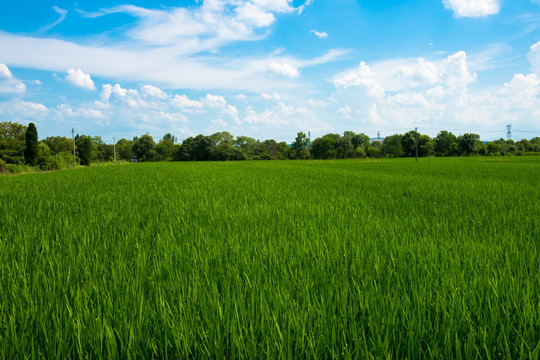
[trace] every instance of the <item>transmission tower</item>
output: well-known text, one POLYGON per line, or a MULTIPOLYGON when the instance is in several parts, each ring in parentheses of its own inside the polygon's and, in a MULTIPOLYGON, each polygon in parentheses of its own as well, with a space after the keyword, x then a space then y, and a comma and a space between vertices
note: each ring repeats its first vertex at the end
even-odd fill
POLYGON ((507 140, 511 140, 512 136, 512 126, 513 125, 509 124, 506 126, 507 132, 507 140))

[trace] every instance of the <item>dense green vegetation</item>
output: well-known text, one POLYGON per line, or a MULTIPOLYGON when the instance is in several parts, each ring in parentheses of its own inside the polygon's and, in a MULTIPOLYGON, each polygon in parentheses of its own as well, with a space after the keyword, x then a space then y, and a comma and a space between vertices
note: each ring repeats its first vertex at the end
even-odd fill
POLYGON ((410 131, 404 134, 394 134, 385 138, 371 139, 365 134, 345 131, 343 135, 335 134, 327 134, 312 141, 305 133, 299 132, 291 145, 271 139, 262 141, 246 136, 234 136, 228 132, 218 132, 208 136, 202 134, 185 139, 182 143, 176 143, 176 138, 169 132, 156 144, 152 136, 146 134, 132 140, 120 139, 114 144, 106 144, 99 136, 75 135, 76 159, 73 158, 73 139, 57 136, 45 138, 37 144, 37 133, 34 127, 30 133, 36 135, 30 147, 26 146, 25 137, 26 127, 20 124, 8 122, 0 122, 0 172, 20 172, 34 169, 53 170, 75 167, 75 162, 86 167, 95 162, 111 162, 115 159, 122 161, 156 162, 163 161, 224 161, 247 160, 320 159, 376 158, 401 157, 415 157, 417 152, 419 157, 442 156, 463 156, 480 155, 487 156, 540 154, 540 137, 516 141, 502 139, 485 143, 481 141, 479 135, 468 133, 457 136, 447 131, 440 131, 436 138, 410 131), (32 161, 22 155, 30 150, 32 154, 32 161))
POLYGON ((0 177, 0 357, 147 358, 185 357, 200 358, 489 358, 536 359, 540 357, 540 157, 461 157, 449 158, 367 160, 149 163, 0 177))

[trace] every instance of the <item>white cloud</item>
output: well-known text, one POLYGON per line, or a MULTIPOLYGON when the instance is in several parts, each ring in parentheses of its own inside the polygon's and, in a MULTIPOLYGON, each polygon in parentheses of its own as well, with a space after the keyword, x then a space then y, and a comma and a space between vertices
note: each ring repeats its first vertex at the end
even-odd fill
POLYGON ((182 95, 181 96, 177 95, 172 99, 171 104, 176 107, 181 109, 188 108, 203 108, 203 103, 199 101, 189 99, 186 94, 182 95))
POLYGON ((440 81, 439 72, 436 65, 434 63, 427 61, 423 58, 418 58, 417 63, 412 66, 408 66, 406 65, 401 67, 396 70, 395 75, 398 78, 402 79, 406 83, 408 87, 413 87, 421 85, 432 84, 438 83, 440 81))
POLYGON ((352 113, 352 110, 349 105, 345 105, 347 106, 338 109, 337 111, 342 117, 347 118, 351 118, 350 114, 352 113))
POLYGON ((210 94, 207 94, 205 99, 203 99, 204 104, 205 104, 210 107, 215 108, 221 108, 226 107, 227 103, 224 97, 210 94))
POLYGON ((299 69, 287 63, 283 63, 273 62, 269 64, 268 63, 267 71, 277 74, 287 76, 285 77, 295 78, 299 77, 299 69))
POLYGON ((327 103, 324 101, 320 100, 316 100, 309 98, 306 102, 307 105, 311 107, 323 107, 327 106, 327 103))
POLYGON ((445 8, 449 9, 453 11, 455 17, 484 17, 489 15, 498 14, 500 7, 500 0, 443 0, 445 8))
POLYGON ((540 75, 540 42, 538 42, 530 47, 530 51, 527 55, 528 60, 531 65, 531 70, 538 75, 540 75))
POLYGON ((85 90, 95 90, 96 88, 94 83, 90 75, 85 73, 79 69, 69 69, 67 75, 65 79, 67 81, 73 85, 81 88, 85 90))
POLYGON ((57 110, 58 110, 60 114, 66 117, 74 117, 78 118, 78 117, 90 119, 104 119, 105 117, 103 113, 100 110, 81 107, 77 107, 75 108, 66 104, 62 104, 57 106, 57 110))
POLYGON ((152 107, 158 106, 153 102, 148 102, 142 99, 140 94, 138 90, 132 89, 128 89, 122 88, 122 86, 118 84, 113 85, 107 84, 102 85, 102 90, 100 94, 100 99, 104 102, 108 102, 113 100, 121 102, 133 108, 152 107))
POLYGON ((46 27, 41 28, 42 31, 46 31, 51 29, 55 27, 64 21, 67 15, 68 11, 64 9, 60 8, 56 6, 53 6, 53 10, 60 15, 59 19, 56 21, 50 24, 45 26, 46 27))
POLYGON ((312 33, 316 36, 321 39, 328 37, 328 34, 326 32, 322 31, 311 30, 311 34, 312 33))
POLYGON ((275 92, 272 94, 261 93, 261 96, 266 100, 272 100, 279 101, 280 99, 280 95, 276 92, 275 92))
POLYGON ((162 90, 158 88, 151 85, 144 85, 141 89, 141 93, 146 97, 163 100, 168 98, 167 94, 162 90))
POLYGON ((269 26, 275 21, 275 17, 272 13, 263 11, 258 7, 249 2, 248 2, 236 8, 235 10, 237 14, 237 19, 244 23, 258 28, 263 27, 269 26))
POLYGON ((290 4, 292 3, 292 0, 252 0, 252 3, 256 6, 260 8, 268 11, 283 12, 291 12, 295 10, 290 4))
POLYGON ((247 98, 248 97, 244 94, 239 94, 235 96, 236 99, 242 101, 246 100, 247 98))
POLYGON ((462 88, 467 85, 476 81, 477 75, 469 71, 466 59, 466 54, 464 51, 460 51, 450 56, 442 63, 442 67, 443 81, 449 88, 462 88))
POLYGON ((104 84, 103 86, 102 84, 102 90, 100 94, 100 96, 101 100, 106 102, 109 101, 110 97, 112 93, 112 85, 108 84, 104 84))
POLYGON ((235 117, 239 115, 239 112, 235 106, 231 105, 227 105, 227 108, 223 110, 224 113, 231 116, 235 117))
POLYGON ((376 74, 372 72, 369 66, 367 66, 365 62, 361 62, 359 67, 356 71, 346 74, 342 75, 338 75, 334 80, 334 85, 338 88, 347 89, 353 87, 365 87, 367 90, 369 95, 373 97, 380 97, 384 96, 385 92, 383 88, 379 83, 376 78, 376 74))
POLYGON ((142 116, 143 121, 154 124, 158 123, 168 124, 166 125, 175 124, 184 124, 189 122, 187 117, 181 113, 174 113, 163 111, 150 111, 149 113, 142 116))
POLYGON ((243 40, 252 40, 261 36, 256 30, 270 26, 275 20, 274 14, 294 11, 296 9, 290 5, 293 1, 285 0, 254 0, 250 1, 236 0, 203 0, 201 6, 191 7, 175 7, 162 10, 152 10, 132 5, 123 5, 103 10, 96 13, 85 13, 81 11, 86 17, 97 17, 117 13, 127 13, 140 19, 138 25, 128 33, 132 38, 145 43, 156 45, 174 45, 181 44, 184 49, 193 53, 208 50, 214 50, 232 41, 243 40))
POLYGON ((0 94, 20 94, 25 93, 26 89, 25 84, 21 81, 13 76, 7 65, 0 63, 0 94))
MULTIPOLYGON (((125 80, 156 84, 167 87, 206 90, 223 89, 242 92, 282 91, 302 88, 302 84, 290 81, 287 76, 268 76, 268 64, 275 62, 277 71, 293 77, 299 77, 299 67, 315 66, 340 60, 347 51, 339 50, 330 50, 326 54, 312 59, 276 58, 274 53, 241 58, 229 56, 220 53, 200 55, 186 54, 183 49, 185 44, 181 42, 166 46, 141 46, 130 41, 120 46, 113 44, 105 46, 90 46, 54 39, 34 38, 0 32, 0 59, 20 67, 53 71, 64 71, 64 69, 83 68, 94 76, 112 78, 121 81, 125 80), (55 56, 60 53, 64 56, 55 56)), ((196 46, 197 49, 205 50, 196 46)))

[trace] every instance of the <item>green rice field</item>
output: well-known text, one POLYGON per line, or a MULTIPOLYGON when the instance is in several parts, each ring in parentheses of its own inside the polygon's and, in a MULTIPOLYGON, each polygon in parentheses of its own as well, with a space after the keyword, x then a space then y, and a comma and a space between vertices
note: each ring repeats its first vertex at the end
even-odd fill
POLYGON ((95 358, 330 359, 408 359, 431 358, 540 359, 540 157, 476 157, 378 160, 154 163, 85 168, 47 173, 0 177, 0 358, 95 358))

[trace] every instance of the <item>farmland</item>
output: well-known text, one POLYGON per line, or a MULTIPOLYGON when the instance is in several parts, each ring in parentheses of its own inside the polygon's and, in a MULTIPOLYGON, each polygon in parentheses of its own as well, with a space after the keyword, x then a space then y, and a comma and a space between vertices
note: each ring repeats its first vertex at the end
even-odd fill
POLYGON ((415 164, 414 159, 373 160, 150 163, 89 168, 0 178, 0 357, 91 357, 300 358, 540 358, 540 157, 484 158, 426 158, 415 164))

